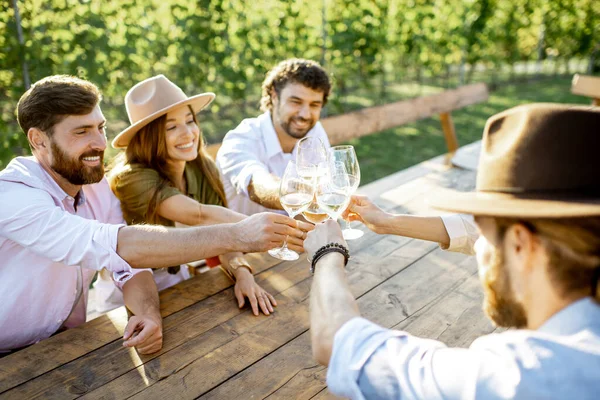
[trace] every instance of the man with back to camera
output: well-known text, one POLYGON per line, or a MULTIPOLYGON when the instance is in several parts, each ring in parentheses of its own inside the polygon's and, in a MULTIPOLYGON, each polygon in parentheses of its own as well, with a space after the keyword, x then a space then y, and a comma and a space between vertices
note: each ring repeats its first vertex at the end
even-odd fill
POLYGON ((99 105, 101 98, 98 88, 90 82, 64 75, 47 77, 35 83, 21 98, 17 107, 17 116, 20 127, 27 136, 33 157, 15 157, 0 174, 0 193, 2 200, 0 211, 0 290, 3 305, 0 309, 0 353, 6 353, 38 342, 62 330, 78 326, 85 322, 88 288, 96 271, 106 268, 110 271, 116 284, 123 288, 125 304, 133 313, 125 329, 124 346, 135 346, 140 353, 153 353, 162 347, 162 323, 156 286, 149 271, 137 269, 167 267, 234 251, 250 252, 266 250, 280 245, 288 234, 302 239, 305 233, 297 228, 298 222, 281 214, 265 213, 247 218, 239 223, 183 229, 169 229, 157 226, 125 226, 119 203, 111 191, 104 176, 103 156, 106 145, 106 122, 99 105))
POLYGON ((597 172, 597 150, 600 146, 600 109, 552 104, 533 104, 510 109, 489 119, 484 132, 476 193, 448 193, 433 202, 437 208, 474 215, 481 234, 475 246, 484 295, 484 311, 496 325, 518 329, 479 337, 468 349, 448 348, 441 342, 414 337, 405 332, 385 329, 360 317, 357 305, 349 289, 344 270, 348 252, 339 227, 334 221, 327 221, 308 234, 304 246, 315 268, 310 307, 313 354, 318 362, 328 366, 327 382, 331 393, 354 399, 422 398, 433 399, 511 398, 526 399, 596 399, 600 390, 600 312, 598 284, 600 273, 600 177, 597 172))

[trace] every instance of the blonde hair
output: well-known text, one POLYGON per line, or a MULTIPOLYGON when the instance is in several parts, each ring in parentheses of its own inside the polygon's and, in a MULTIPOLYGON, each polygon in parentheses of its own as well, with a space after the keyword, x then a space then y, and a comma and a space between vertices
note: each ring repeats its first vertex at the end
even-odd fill
POLYGON ((538 236, 545 248, 549 258, 549 272, 550 278, 558 290, 564 295, 574 291, 580 291, 590 287, 590 295, 600 302, 600 292, 598 288, 598 280, 600 276, 600 217, 586 217, 584 218, 535 219, 526 220, 507 218, 495 218, 501 238, 511 224, 520 223, 525 225, 530 231, 538 236))

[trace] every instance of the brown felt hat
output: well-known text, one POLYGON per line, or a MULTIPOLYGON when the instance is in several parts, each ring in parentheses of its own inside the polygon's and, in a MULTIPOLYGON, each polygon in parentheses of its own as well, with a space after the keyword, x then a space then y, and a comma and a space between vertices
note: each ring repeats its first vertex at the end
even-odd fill
POLYGON ((448 190, 438 192, 429 202, 433 207, 454 212, 476 215, 507 217, 549 218, 600 216, 600 107, 542 104, 521 105, 496 115, 488 120, 484 129, 481 152, 477 175, 476 192, 464 193, 448 190))
POLYGON ((125 148, 136 133, 142 128, 157 118, 180 106, 187 105, 191 106, 195 113, 199 112, 213 101, 215 94, 209 92, 189 97, 176 85, 163 75, 157 75, 141 82, 132 87, 127 93, 125 97, 125 103, 127 112, 131 125, 116 136, 112 142, 113 148, 125 148))

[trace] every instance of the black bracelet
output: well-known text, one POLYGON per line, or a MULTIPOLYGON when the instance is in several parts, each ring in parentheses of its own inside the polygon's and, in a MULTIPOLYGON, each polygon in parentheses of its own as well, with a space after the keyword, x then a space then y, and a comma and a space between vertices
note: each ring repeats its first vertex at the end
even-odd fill
POLYGON ((338 252, 344 256, 344 266, 346 266, 350 257, 349 250, 344 246, 340 244, 332 242, 322 247, 316 251, 314 256, 311 262, 310 272, 314 274, 317 262, 325 255, 332 252, 338 252))

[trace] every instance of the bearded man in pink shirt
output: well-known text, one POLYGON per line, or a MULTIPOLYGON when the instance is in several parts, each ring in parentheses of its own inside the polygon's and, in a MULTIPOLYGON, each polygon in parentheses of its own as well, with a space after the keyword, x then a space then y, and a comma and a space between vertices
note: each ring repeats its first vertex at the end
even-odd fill
POLYGON ((304 238, 306 233, 299 229, 296 221, 283 215, 268 213, 258 214, 237 223, 182 229, 169 229, 157 226, 125 226, 119 202, 110 189, 104 176, 103 158, 107 140, 105 133, 106 122, 99 105, 101 98, 98 88, 92 83, 69 76, 51 76, 36 83, 22 96, 17 107, 17 116, 20 127, 27 136, 33 157, 15 157, 0 174, 0 260, 0 355, 38 342, 62 330, 85 323, 88 288, 96 271, 106 268, 111 272, 115 284, 123 290, 125 304, 132 313, 124 334, 125 346, 135 346, 140 353, 152 353, 162 348, 162 327, 157 290, 151 272, 139 268, 162 268, 235 251, 247 252, 264 251, 282 243, 286 235, 304 238))

